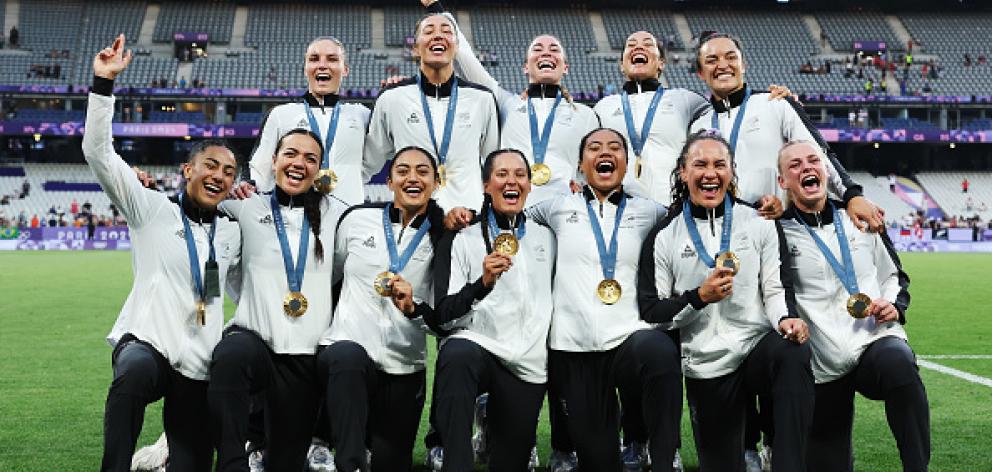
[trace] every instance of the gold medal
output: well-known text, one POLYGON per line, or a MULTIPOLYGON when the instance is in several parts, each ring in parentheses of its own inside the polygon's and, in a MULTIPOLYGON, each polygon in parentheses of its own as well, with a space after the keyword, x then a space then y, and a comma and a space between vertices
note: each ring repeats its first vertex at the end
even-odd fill
POLYGON ((614 304, 620 300, 622 292, 621 286, 617 280, 613 279, 604 279, 597 285, 597 297, 605 304, 610 305, 614 304))
POLYGON ((445 165, 441 164, 442 165, 439 165, 437 170, 438 174, 438 181, 440 186, 445 186, 447 178, 445 165))
POLYGON ((201 300, 196 303, 196 313, 197 321, 201 326, 205 326, 206 306, 204 301, 201 300))
POLYGON ((642 169, 642 158, 638 155, 635 160, 635 175, 636 179, 641 177, 642 169))
POLYGON ((284 311, 288 316, 296 318, 304 315, 308 307, 308 302, 305 296, 300 292, 290 292, 284 299, 283 303, 284 311))
POLYGON ((538 163, 531 166, 531 182, 536 185, 541 186, 547 184, 551 178, 551 171, 550 167, 543 163, 538 163))
POLYGON ((726 268, 732 270, 732 275, 737 275, 740 269, 740 259, 731 251, 727 251, 718 255, 715 261, 715 268, 726 268))
POLYGON ((374 280, 373 285, 374 288, 379 295, 385 297, 390 297, 392 294, 392 289, 388 282, 396 275, 389 271, 384 271, 377 275, 374 280))
POLYGON ((336 186, 339 179, 332 169, 326 168, 328 169, 320 169, 315 180, 313 185, 314 189, 323 194, 328 194, 332 192, 336 186))
POLYGON ((510 233, 502 233, 497 236, 493 242, 493 248, 495 252, 511 256, 516 255, 519 249, 519 243, 516 237, 510 233))
POLYGON ((850 296, 847 301, 847 308, 848 312, 853 318, 860 319, 867 317, 869 314, 869 308, 872 302, 870 297, 863 293, 857 293, 850 296))

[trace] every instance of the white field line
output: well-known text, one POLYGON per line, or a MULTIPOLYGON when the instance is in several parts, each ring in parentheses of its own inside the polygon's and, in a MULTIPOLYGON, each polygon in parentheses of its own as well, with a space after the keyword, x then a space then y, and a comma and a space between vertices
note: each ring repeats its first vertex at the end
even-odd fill
POLYGON ((990 387, 992 387, 992 379, 976 375, 936 363, 921 359, 917 361, 920 366, 959 378, 970 382, 990 387))
POLYGON ((918 355, 917 357, 921 359, 928 359, 933 360, 937 359, 960 360, 972 359, 987 360, 992 360, 992 355, 966 355, 918 355))

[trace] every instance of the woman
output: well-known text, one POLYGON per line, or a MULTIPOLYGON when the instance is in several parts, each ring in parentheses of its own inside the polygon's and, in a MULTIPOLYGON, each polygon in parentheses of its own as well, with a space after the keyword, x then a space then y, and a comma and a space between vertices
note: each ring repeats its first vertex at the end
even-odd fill
POLYGON ((320 337, 330 324, 333 264, 325 256, 322 237, 333 241, 335 226, 345 206, 334 197, 322 195, 312 188, 324 153, 319 137, 306 129, 293 129, 279 139, 273 159, 275 190, 270 193, 257 194, 245 200, 225 202, 220 209, 239 222, 242 237, 243 293, 250 295, 241 299, 235 315, 212 356, 209 395, 212 431, 218 451, 218 470, 244 470, 247 466, 245 447, 250 395, 264 392, 267 447, 266 467, 271 470, 297 470, 303 468, 318 408, 319 388, 316 376, 316 351, 320 337))
POLYGON ((410 470, 414 445, 423 407, 426 376, 426 343, 424 315, 432 310, 433 300, 432 266, 435 245, 443 232, 443 212, 430 197, 437 186, 437 168, 431 154, 422 148, 411 147, 400 150, 391 162, 387 184, 393 193, 393 202, 353 207, 342 216, 336 235, 334 256, 335 272, 343 275, 343 281, 332 324, 321 338, 320 371, 327 389, 324 407, 331 420, 332 441, 337 469, 384 471, 410 470), (371 464, 367 463, 366 446, 371 452, 371 464))
POLYGON ((736 189, 733 155, 727 142, 714 133, 702 132, 689 135, 672 176, 673 206, 667 217, 659 224, 642 249, 638 290, 641 318, 650 323, 669 323, 680 331, 684 374, 701 471, 744 470, 743 434, 746 402, 756 393, 770 393, 774 402, 775 437, 773 467, 777 471, 805 471, 804 454, 813 405, 813 386, 807 328, 794 309, 789 281, 780 278, 781 261, 788 257, 777 225, 733 197, 736 189))
POLYGON ((94 84, 89 99, 83 153, 89 166, 116 207, 128 220, 133 247, 134 285, 107 340, 115 347, 112 358, 114 377, 107 396, 104 424, 104 450, 101 471, 130 471, 131 459, 142 425, 146 405, 164 397, 163 422, 166 436, 173 445, 167 471, 208 471, 213 461, 207 421, 207 385, 209 354, 220 339, 224 316, 220 287, 224 286, 228 270, 237 267, 240 239, 235 223, 217 215, 217 205, 227 196, 236 175, 237 164, 233 152, 220 141, 206 141, 195 144, 182 170, 185 183, 177 197, 167 198, 164 194, 143 188, 130 166, 114 152, 111 133, 114 108, 113 80, 128 67, 132 56, 124 51, 125 37, 120 35, 112 46, 101 51, 93 60, 94 84))

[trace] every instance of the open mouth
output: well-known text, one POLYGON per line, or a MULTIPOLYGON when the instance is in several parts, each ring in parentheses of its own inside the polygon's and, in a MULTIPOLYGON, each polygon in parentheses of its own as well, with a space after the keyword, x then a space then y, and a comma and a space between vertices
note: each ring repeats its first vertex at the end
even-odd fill
POLYGON ((721 72, 714 75, 714 79, 718 80, 727 79, 731 79, 734 77, 734 73, 729 71, 724 71, 726 72, 721 72))
POLYGON ((212 197, 216 197, 222 195, 223 191, 221 187, 214 184, 209 183, 205 183, 204 188, 208 194, 212 197))
POLYGON ((616 164, 611 161, 605 161, 605 160, 597 163, 595 167, 596 172, 599 177, 603 178, 607 178, 613 175, 613 174, 616 169, 616 164))
POLYGON ((800 182, 803 189, 808 192, 814 192, 820 190, 820 180, 818 176, 814 175, 809 175, 803 178, 802 178, 800 182))
POLYGON ((719 182, 705 182, 698 185, 699 190, 700 190, 705 198, 716 198, 719 193, 721 187, 719 182))
POLYGON ((297 171, 292 170, 288 170, 284 173, 290 181, 296 183, 302 183, 305 177, 304 173, 297 171))
POLYGON ((636 65, 637 64, 648 64, 649 59, 646 53, 640 52, 636 52, 631 55, 631 63, 636 65))
POLYGON ((412 197, 416 197, 420 196, 423 192, 423 188, 419 186, 410 185, 412 186, 407 186, 403 188, 403 192, 407 195, 412 197))
POLYGON ((552 71, 556 69, 556 64, 552 61, 546 60, 542 60, 537 63, 537 66, 538 70, 550 70, 552 71))
POLYGON ((509 204, 514 205, 518 203, 520 198, 520 192, 516 190, 507 190, 502 193, 503 199, 509 204))
POLYGON ((332 78, 330 74, 328 73, 319 73, 315 75, 316 82, 320 83, 329 82, 332 78))
POLYGON ((438 54, 443 54, 447 49, 446 45, 440 44, 435 44, 431 46, 429 50, 433 53, 438 54))

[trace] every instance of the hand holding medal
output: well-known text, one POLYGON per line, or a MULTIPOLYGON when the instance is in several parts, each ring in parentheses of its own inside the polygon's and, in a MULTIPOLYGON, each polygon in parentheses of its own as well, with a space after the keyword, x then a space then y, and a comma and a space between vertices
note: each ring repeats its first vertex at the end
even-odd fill
POLYGON ((395 297, 393 279, 403 280, 398 275, 408 263, 423 238, 431 227, 430 219, 425 219, 407 246, 402 255, 399 254, 390 215, 393 206, 391 202, 383 208, 382 219, 383 229, 388 251, 390 263, 388 270, 378 274, 373 281, 373 287, 380 296, 387 297, 395 297))
POLYGON ((710 273, 698 289, 698 295, 703 302, 710 303, 715 303, 723 300, 733 294, 733 274, 731 269, 718 266, 710 273))
POLYGON ((503 273, 509 270, 512 266, 512 258, 508 255, 498 252, 494 251, 487 255, 483 261, 483 271, 482 282, 487 287, 492 287, 503 273))
POLYGON ((395 275, 390 279, 389 284, 391 300, 395 307, 408 316, 413 314, 415 310, 415 304, 413 298, 413 289, 411 284, 399 275, 395 275))

